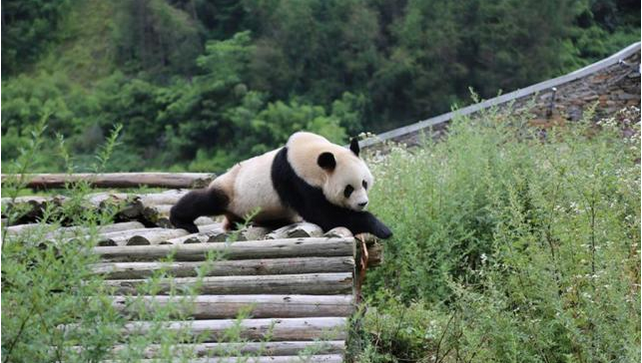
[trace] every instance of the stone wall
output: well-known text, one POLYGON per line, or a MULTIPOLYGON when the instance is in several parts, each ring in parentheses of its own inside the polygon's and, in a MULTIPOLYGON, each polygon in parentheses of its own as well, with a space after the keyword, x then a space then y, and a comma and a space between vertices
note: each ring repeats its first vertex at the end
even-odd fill
POLYGON ((444 133, 450 120, 457 114, 474 116, 478 111, 491 107, 498 107, 510 112, 530 112, 533 116, 531 124, 544 128, 570 121, 578 120, 589 107, 596 105, 596 116, 610 115, 627 106, 640 107, 640 43, 636 43, 605 59, 566 75, 546 81, 491 99, 423 121, 383 133, 361 142, 361 147, 380 147, 382 141, 393 141, 413 145, 418 143, 423 134, 437 136, 444 133))

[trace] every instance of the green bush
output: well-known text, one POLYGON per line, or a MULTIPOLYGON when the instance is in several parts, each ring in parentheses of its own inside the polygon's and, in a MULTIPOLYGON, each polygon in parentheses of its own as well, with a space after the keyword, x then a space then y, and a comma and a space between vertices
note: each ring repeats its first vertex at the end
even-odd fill
POLYGON ((491 112, 478 119, 456 119, 445 141, 414 149, 395 147, 387 158, 373 158, 372 167, 377 181, 372 198, 374 212, 391 226, 396 236, 386 243, 384 265, 369 272, 365 289, 372 307, 365 315, 363 332, 357 334, 366 348, 357 361, 424 361, 577 362, 636 361, 640 353, 640 204, 639 125, 624 124, 629 120, 639 120, 639 109, 632 115, 619 115, 595 124, 584 121, 542 134, 525 126, 524 117, 512 115, 500 117, 491 112), (436 325, 429 336, 421 336, 432 319, 436 325), (634 137, 623 137, 623 128, 635 128, 634 137))

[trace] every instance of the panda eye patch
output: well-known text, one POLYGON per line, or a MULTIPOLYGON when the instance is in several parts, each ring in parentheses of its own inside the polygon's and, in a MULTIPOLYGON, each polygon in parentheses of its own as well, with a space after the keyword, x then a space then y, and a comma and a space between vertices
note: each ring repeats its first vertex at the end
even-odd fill
POLYGON ((354 189, 351 185, 347 185, 344 190, 344 194, 345 198, 349 198, 352 193, 354 190, 354 189))
POLYGON ((365 180, 362 182, 362 186, 366 189, 368 188, 368 184, 365 180))

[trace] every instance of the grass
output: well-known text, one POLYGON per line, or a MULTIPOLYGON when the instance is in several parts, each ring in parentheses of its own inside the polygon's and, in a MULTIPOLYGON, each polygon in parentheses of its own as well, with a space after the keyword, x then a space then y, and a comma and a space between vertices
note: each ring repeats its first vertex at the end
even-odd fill
POLYGON ((637 362, 640 355, 640 133, 638 109, 629 109, 595 124, 590 113, 582 122, 547 131, 546 135, 527 126, 527 115, 498 116, 493 110, 474 120, 459 118, 452 123, 448 138, 440 143, 427 142, 420 148, 393 147, 388 157, 372 157, 371 165, 377 181, 372 196, 373 212, 390 225, 396 236, 385 244, 384 265, 368 273, 365 290, 369 306, 352 338, 353 360, 360 362, 637 362), (634 130, 633 137, 624 137, 623 129, 634 130))

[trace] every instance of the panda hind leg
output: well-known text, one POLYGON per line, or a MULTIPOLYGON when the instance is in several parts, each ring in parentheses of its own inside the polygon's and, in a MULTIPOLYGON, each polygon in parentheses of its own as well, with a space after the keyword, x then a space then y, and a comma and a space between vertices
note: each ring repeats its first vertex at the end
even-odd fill
POLYGON ((225 216, 223 223, 223 229, 226 231, 233 231, 238 229, 238 225, 242 224, 244 223, 244 219, 235 215, 235 214, 230 213, 226 213, 225 216))
POLYGON ((180 199, 170 210, 170 223, 176 228, 181 228, 191 233, 198 233, 198 229, 194 223, 194 220, 202 216, 213 216, 225 214, 229 203, 229 197, 224 191, 216 187, 206 187, 208 188, 199 189, 191 191, 180 199))

